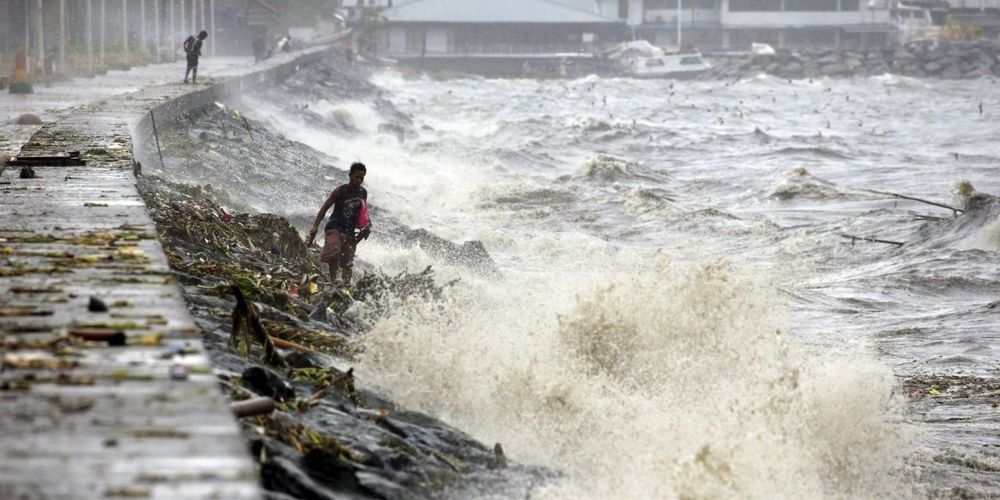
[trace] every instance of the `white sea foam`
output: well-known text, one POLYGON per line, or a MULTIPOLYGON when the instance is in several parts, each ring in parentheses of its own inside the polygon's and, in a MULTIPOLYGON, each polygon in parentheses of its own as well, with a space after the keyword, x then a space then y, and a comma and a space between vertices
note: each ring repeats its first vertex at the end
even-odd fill
POLYGON ((500 441, 515 460, 543 464, 567 473, 565 480, 541 486, 535 493, 544 498, 706 498, 864 496, 900 494, 897 477, 906 440, 887 419, 893 377, 883 368, 862 358, 809 358, 782 334, 788 320, 769 283, 756 272, 720 261, 679 264, 656 257, 632 263, 637 266, 601 267, 593 273, 561 273, 544 279, 477 283, 451 291, 444 305, 419 302, 400 304, 365 337, 360 380, 370 380, 405 405, 436 414, 487 442, 500 441))

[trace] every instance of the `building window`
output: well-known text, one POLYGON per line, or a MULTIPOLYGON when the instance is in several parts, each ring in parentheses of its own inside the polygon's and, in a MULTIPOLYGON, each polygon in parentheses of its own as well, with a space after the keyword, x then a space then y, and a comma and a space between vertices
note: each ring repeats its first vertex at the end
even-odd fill
POLYGON ((730 0, 730 12, 765 11, 781 11, 781 0, 730 0))
POLYGON ((787 0, 785 11, 838 11, 838 0, 787 0))

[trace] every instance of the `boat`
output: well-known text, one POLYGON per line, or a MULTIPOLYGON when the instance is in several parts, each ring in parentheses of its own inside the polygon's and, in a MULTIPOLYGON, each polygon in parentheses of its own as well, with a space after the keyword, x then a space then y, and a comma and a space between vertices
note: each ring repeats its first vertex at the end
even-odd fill
POLYGON ((638 40, 619 45, 604 54, 607 59, 611 61, 616 70, 623 75, 641 78, 674 78, 679 79, 692 78, 711 69, 711 65, 704 60, 699 52, 690 52, 668 53, 644 40, 638 40))
POLYGON ((899 35, 899 43, 904 44, 937 43, 942 29, 935 25, 932 14, 935 9, 916 3, 906 3, 896 0, 892 0, 889 12, 890 20, 897 26, 899 35))
POLYGON ((709 70, 712 66, 704 60, 699 52, 678 54, 667 54, 660 56, 634 58, 629 68, 629 75, 642 78, 675 78, 679 79, 692 78, 709 70))

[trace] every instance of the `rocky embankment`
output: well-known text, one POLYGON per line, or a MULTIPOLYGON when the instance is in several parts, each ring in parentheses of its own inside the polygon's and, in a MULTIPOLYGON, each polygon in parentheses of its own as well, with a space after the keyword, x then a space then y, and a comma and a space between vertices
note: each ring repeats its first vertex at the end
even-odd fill
MULTIPOLYGON (((359 259, 360 279, 348 287, 333 287, 315 249, 307 248, 301 236, 326 191, 313 188, 317 181, 333 185, 346 178, 345 161, 285 137, 291 125, 346 136, 362 134, 347 114, 316 111, 317 103, 364 99, 374 101, 385 120, 406 134, 409 120, 380 98, 363 73, 327 60, 305 66, 288 80, 260 92, 198 109, 159 131, 164 160, 145 155, 146 175, 139 178, 139 189, 155 221, 162 245, 212 357, 213 365, 227 393, 235 404, 266 402, 263 412, 244 416, 239 420, 261 471, 261 481, 269 498, 423 498, 524 495, 523 486, 543 481, 551 473, 507 462, 500 444, 486 446, 431 416, 407 410, 363 387, 352 369, 366 330, 392 301, 439 301, 445 285, 436 284, 431 269, 387 277, 359 259)), ((482 273, 496 270, 491 258, 477 241, 458 245, 419 228, 410 228, 393 219, 391 212, 372 206, 376 230, 371 241, 407 246, 419 245, 438 261, 458 263, 482 273)))
POLYGON ((704 75, 703 79, 729 79, 751 76, 764 73, 784 78, 798 79, 824 77, 860 77, 890 74, 923 78, 968 79, 1000 76, 1000 43, 983 42, 975 44, 962 44, 916 45, 858 51, 852 50, 840 51, 828 49, 793 51, 778 49, 774 55, 717 55, 707 57, 714 67, 704 75))
POLYGON ((274 410, 244 416, 239 422, 261 471, 261 481, 268 498, 424 498, 461 497, 473 494, 524 496, 516 484, 529 484, 550 475, 542 470, 508 463, 500 445, 486 446, 429 415, 406 410, 373 392, 361 389, 351 368, 367 319, 380 313, 384 298, 437 301, 443 288, 435 284, 430 270, 390 277, 368 272, 352 286, 334 289, 322 275, 319 262, 287 220, 271 214, 230 214, 212 200, 218 193, 147 176, 140 178, 139 188, 155 221, 161 242, 212 357, 214 367, 228 396, 237 403, 268 397, 276 402, 274 410))

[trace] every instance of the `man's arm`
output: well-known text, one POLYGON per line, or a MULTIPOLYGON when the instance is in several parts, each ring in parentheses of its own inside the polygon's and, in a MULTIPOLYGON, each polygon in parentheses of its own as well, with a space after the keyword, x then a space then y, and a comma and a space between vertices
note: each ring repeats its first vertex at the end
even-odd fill
POLYGON ((321 223, 330 207, 333 206, 339 197, 340 193, 340 188, 338 187, 332 192, 323 205, 315 218, 313 226, 309 233, 309 236, 306 242, 307 247, 313 244, 320 223, 321 223))

